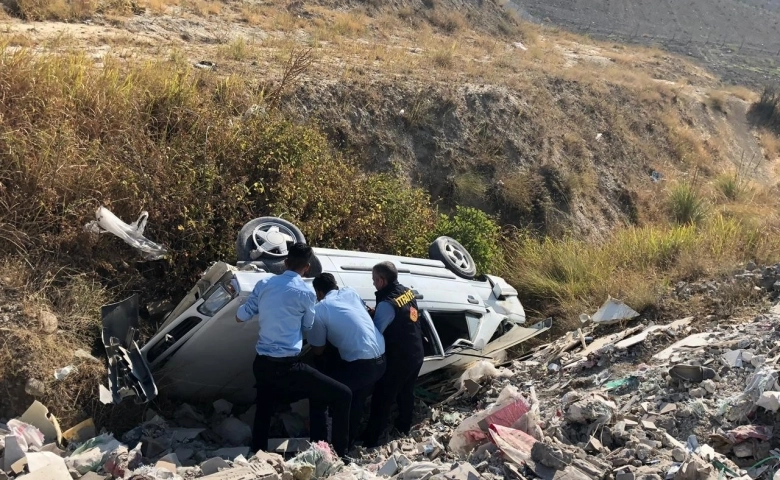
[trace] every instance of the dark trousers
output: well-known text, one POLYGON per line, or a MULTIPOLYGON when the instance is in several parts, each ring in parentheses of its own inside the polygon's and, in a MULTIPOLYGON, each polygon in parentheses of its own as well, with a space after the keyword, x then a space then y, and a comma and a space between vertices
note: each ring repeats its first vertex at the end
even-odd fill
POLYGON ((332 443, 338 455, 343 456, 347 453, 349 429, 349 411, 352 395, 349 387, 329 377, 310 366, 296 360, 280 359, 257 355, 253 365, 253 370, 257 385, 256 412, 254 423, 252 445, 253 451, 268 449, 268 437, 271 417, 278 405, 308 398, 310 402, 315 402, 326 405, 330 408, 332 419, 332 443))
MULTIPOLYGON (((335 359, 331 358, 323 367, 325 372, 331 377, 349 387, 352 393, 350 409, 349 446, 356 440, 365 407, 366 400, 371 393, 376 382, 385 374, 386 364, 384 356, 376 359, 347 362, 339 358, 335 359)), ((317 401, 310 401, 310 407, 311 437, 312 441, 327 440, 326 411, 328 407, 324 403, 317 401)))
POLYGON ((364 446, 370 448, 378 445, 379 439, 388 424, 391 408, 395 401, 398 405, 398 417, 394 426, 401 432, 405 434, 411 430, 414 402, 414 388, 418 375, 423 363, 421 358, 414 363, 403 359, 389 358, 385 374, 376 384, 372 395, 371 412, 367 428, 363 436, 364 446))

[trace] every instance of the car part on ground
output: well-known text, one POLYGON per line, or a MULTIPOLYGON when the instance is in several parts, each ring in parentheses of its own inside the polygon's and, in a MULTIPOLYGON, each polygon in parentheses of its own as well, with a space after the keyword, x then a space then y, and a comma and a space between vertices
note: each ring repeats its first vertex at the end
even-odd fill
POLYGON ((477 275, 476 266, 473 259, 467 250, 461 244, 451 237, 445 236, 440 236, 432 242, 429 248, 429 257, 435 260, 439 260, 443 262, 445 266, 458 276, 468 279, 472 279, 477 275))
POLYGON ((236 250, 237 261, 249 261, 267 258, 276 259, 285 257, 289 246, 295 243, 306 243, 305 236, 295 225, 283 219, 276 217, 259 217, 245 224, 240 231, 237 237, 236 250))
POLYGON ((138 403, 144 403, 154 399, 157 395, 157 388, 145 357, 141 353, 136 342, 139 336, 138 297, 134 295, 122 301, 103 306, 101 310, 103 328, 102 333, 102 340, 107 355, 109 367, 109 386, 114 403, 119 403, 125 396, 135 396, 138 403))

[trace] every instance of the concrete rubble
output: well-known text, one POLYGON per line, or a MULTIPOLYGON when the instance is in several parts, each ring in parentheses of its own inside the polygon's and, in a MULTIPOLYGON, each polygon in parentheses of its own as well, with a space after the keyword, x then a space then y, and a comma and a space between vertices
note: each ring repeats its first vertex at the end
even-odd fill
MULTIPOLYGON (((180 480, 198 478, 213 480, 307 480, 320 477, 341 480, 397 479, 401 480, 544 479, 684 480, 780 478, 780 304, 748 320, 687 317, 661 326, 619 315, 627 324, 583 323, 578 329, 497 367, 482 359, 456 378, 448 377, 435 386, 420 381, 417 425, 407 437, 395 437, 378 449, 355 448, 350 457, 338 458, 326 443, 311 444, 303 438, 279 438, 271 440, 271 453, 249 451, 254 409, 220 400, 201 411, 183 403, 167 418, 151 413, 143 424, 117 437, 86 421, 62 433, 56 419, 37 401, 18 419, 0 420, 0 478, 63 480, 84 479, 180 480)), ((780 268, 740 272, 733 281, 747 283, 774 301, 780 268)), ((275 430, 305 434, 307 404, 299 402, 275 420, 275 430)), ((677 285, 678 298, 715 291, 722 286, 708 282, 697 286, 677 285)))

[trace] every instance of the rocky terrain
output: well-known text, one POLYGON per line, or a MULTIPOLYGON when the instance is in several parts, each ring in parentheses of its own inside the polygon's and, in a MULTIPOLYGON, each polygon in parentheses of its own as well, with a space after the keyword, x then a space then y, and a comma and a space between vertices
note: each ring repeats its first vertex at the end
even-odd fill
MULTIPOLYGON (((163 414, 148 409, 140 425, 114 435, 89 419, 75 426, 58 424, 37 400, 22 416, 0 422, 4 461, 0 464, 9 477, 23 479, 227 479, 446 479, 507 478, 650 479, 771 478, 780 463, 780 390, 778 362, 780 358, 780 305, 774 304, 780 294, 780 264, 764 268, 750 265, 726 279, 678 284, 668 301, 709 305, 696 315, 655 323, 646 318, 583 317, 582 327, 497 367, 482 360, 456 376, 442 375, 420 379, 417 391, 416 425, 409 437, 392 437, 385 446, 368 451, 359 447, 340 460, 325 443, 307 444, 306 401, 295 403, 274 422, 273 454, 248 450, 253 409, 220 400, 208 406, 177 405, 163 414), (743 295, 728 295, 737 288, 743 295), (724 311, 726 299, 733 305, 724 311)), ((35 382, 27 382, 31 399, 39 395, 35 382)), ((64 379, 71 372, 59 370, 64 379)))

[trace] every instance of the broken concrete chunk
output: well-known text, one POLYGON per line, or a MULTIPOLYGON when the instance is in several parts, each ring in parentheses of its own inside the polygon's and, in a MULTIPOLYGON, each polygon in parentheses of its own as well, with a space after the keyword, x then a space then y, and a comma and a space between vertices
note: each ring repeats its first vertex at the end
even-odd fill
POLYGON ((216 473, 222 469, 227 469, 231 466, 223 459, 219 457, 215 457, 211 458, 200 465, 201 470, 204 475, 210 475, 216 473))
POLYGON ((780 407, 780 391, 766 391, 761 394, 761 397, 757 400, 756 405, 764 408, 768 410, 773 412, 777 412, 780 407))
POLYGON ((696 398, 701 398, 705 397, 707 392, 704 388, 698 387, 697 388, 693 388, 689 390, 689 393, 691 397, 696 398))
POLYGON ((226 400, 222 399, 219 399, 213 402, 214 412, 217 415, 226 415, 224 416, 230 415, 233 407, 233 404, 226 400))
MULTIPOLYGON (((533 460, 540 463, 545 466, 560 470, 564 469, 571 464, 573 457, 570 453, 564 451, 559 448, 555 448, 542 442, 535 442, 530 453, 533 460)), ((598 442, 595 438, 591 437, 592 440, 598 442)))
POLYGON ((731 350, 723 354, 723 359, 727 366, 732 367, 742 367, 742 350, 731 350))
POLYGON ((445 480, 480 480, 482 477, 470 463, 466 462, 460 462, 451 470, 441 475, 445 480))
POLYGON ((673 458, 675 462, 683 462, 687 456, 686 452, 683 448, 679 447, 675 447, 672 452, 672 458, 673 458))
POLYGON ((377 470, 377 475, 384 477, 391 477, 397 473, 399 466, 396 459, 394 455, 387 459, 385 463, 377 470))
POLYGON ((45 384, 41 380, 34 378, 29 378, 25 385, 25 392, 30 395, 34 397, 39 397, 45 395, 45 384))
POLYGON ((220 423, 220 424, 215 430, 217 434, 229 443, 236 446, 245 445, 249 443, 252 437, 251 427, 235 417, 228 417, 220 423))

